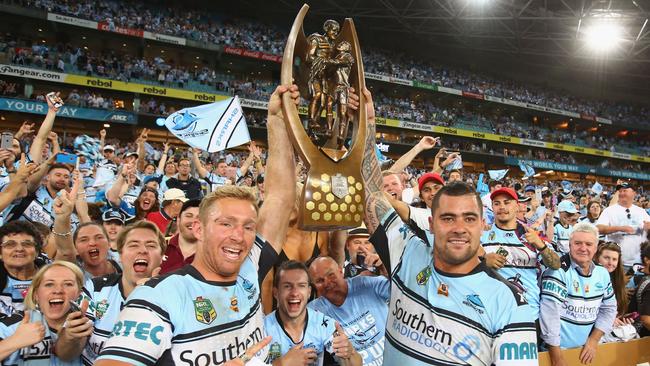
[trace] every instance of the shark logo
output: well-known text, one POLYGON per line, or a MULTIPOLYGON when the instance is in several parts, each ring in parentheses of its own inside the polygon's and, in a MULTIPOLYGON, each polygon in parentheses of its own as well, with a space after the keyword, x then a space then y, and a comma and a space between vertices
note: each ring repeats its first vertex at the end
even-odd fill
POLYGON ((466 296, 466 300, 462 303, 472 308, 480 314, 483 314, 484 312, 485 307, 477 294, 471 294, 466 296))
POLYGON ((183 111, 172 118, 172 122, 174 123, 174 127, 172 129, 177 131, 188 130, 188 132, 193 132, 196 126, 197 122, 199 118, 193 113, 187 111, 183 111))

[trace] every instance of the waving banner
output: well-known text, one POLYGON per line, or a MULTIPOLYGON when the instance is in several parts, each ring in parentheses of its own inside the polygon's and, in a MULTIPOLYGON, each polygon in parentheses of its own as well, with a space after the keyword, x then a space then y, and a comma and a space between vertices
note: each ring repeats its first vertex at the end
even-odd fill
POLYGON ((235 97, 226 100, 200 106, 183 109, 172 114, 166 118, 165 125, 171 133, 192 147, 210 152, 216 152, 244 144, 250 141, 250 137, 239 99, 236 95, 235 97))

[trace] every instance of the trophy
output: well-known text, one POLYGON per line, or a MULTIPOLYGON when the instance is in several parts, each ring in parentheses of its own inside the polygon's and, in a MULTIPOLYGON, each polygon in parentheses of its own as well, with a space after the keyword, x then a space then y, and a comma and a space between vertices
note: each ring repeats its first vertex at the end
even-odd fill
POLYGON ((366 135, 366 118, 365 101, 361 91, 366 87, 360 48, 353 21, 347 17, 341 27, 336 20, 325 20, 322 29, 305 37, 303 22, 309 6, 304 4, 294 22, 284 51, 281 73, 281 83, 288 85, 295 83, 308 103, 298 109, 288 94, 283 95, 282 108, 291 141, 307 169, 307 175, 299 203, 299 227, 304 230, 320 231, 346 229, 360 226, 364 215, 364 189, 360 172, 366 135), (360 108, 352 114, 347 106, 350 86, 354 88, 360 99, 360 108), (301 114, 305 116, 303 122, 301 114))

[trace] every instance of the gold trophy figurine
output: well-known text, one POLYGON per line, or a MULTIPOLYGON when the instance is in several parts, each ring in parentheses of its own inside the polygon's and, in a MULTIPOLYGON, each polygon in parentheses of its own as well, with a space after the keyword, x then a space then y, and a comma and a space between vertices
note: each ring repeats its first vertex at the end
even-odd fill
MULTIPOLYGON (((305 230, 324 230, 345 229, 360 226, 362 219, 364 190, 360 174, 366 131, 366 113, 363 107, 351 114, 347 107, 350 86, 359 91, 366 87, 360 49, 353 21, 347 18, 341 27, 336 20, 325 20, 322 34, 314 33, 306 37, 303 28, 303 20, 310 6, 303 5, 292 26, 283 57, 281 76, 282 84, 296 83, 300 90, 309 92, 305 96, 308 101, 306 112, 306 131, 297 108, 288 96, 283 96, 283 111, 292 143, 300 155, 308 171, 300 201, 299 226, 305 230), (352 125, 352 136, 349 148, 344 147, 352 125)), ((364 105, 363 94, 359 93, 361 105, 364 105)))

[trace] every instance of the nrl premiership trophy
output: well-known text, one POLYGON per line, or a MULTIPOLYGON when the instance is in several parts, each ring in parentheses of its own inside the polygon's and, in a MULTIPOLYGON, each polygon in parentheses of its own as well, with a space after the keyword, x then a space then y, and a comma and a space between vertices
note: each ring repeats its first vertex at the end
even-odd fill
POLYGON ((282 61, 281 82, 288 85, 294 83, 298 85, 302 97, 308 101, 307 106, 298 108, 287 94, 283 95, 282 108, 292 144, 298 152, 307 169, 307 176, 299 203, 299 226, 305 230, 330 230, 351 228, 361 226, 364 210, 364 189, 360 173, 366 133, 366 110, 362 107, 353 113, 347 108, 349 88, 353 87, 360 98, 360 107, 366 104, 361 90, 365 88, 364 74, 360 48, 353 21, 347 17, 341 27, 336 20, 325 20, 322 31, 306 36, 303 29, 303 20, 310 6, 304 4, 294 22, 288 38, 282 61), (347 136, 351 130, 351 139, 347 136), (300 114, 304 116, 305 124, 300 114))

